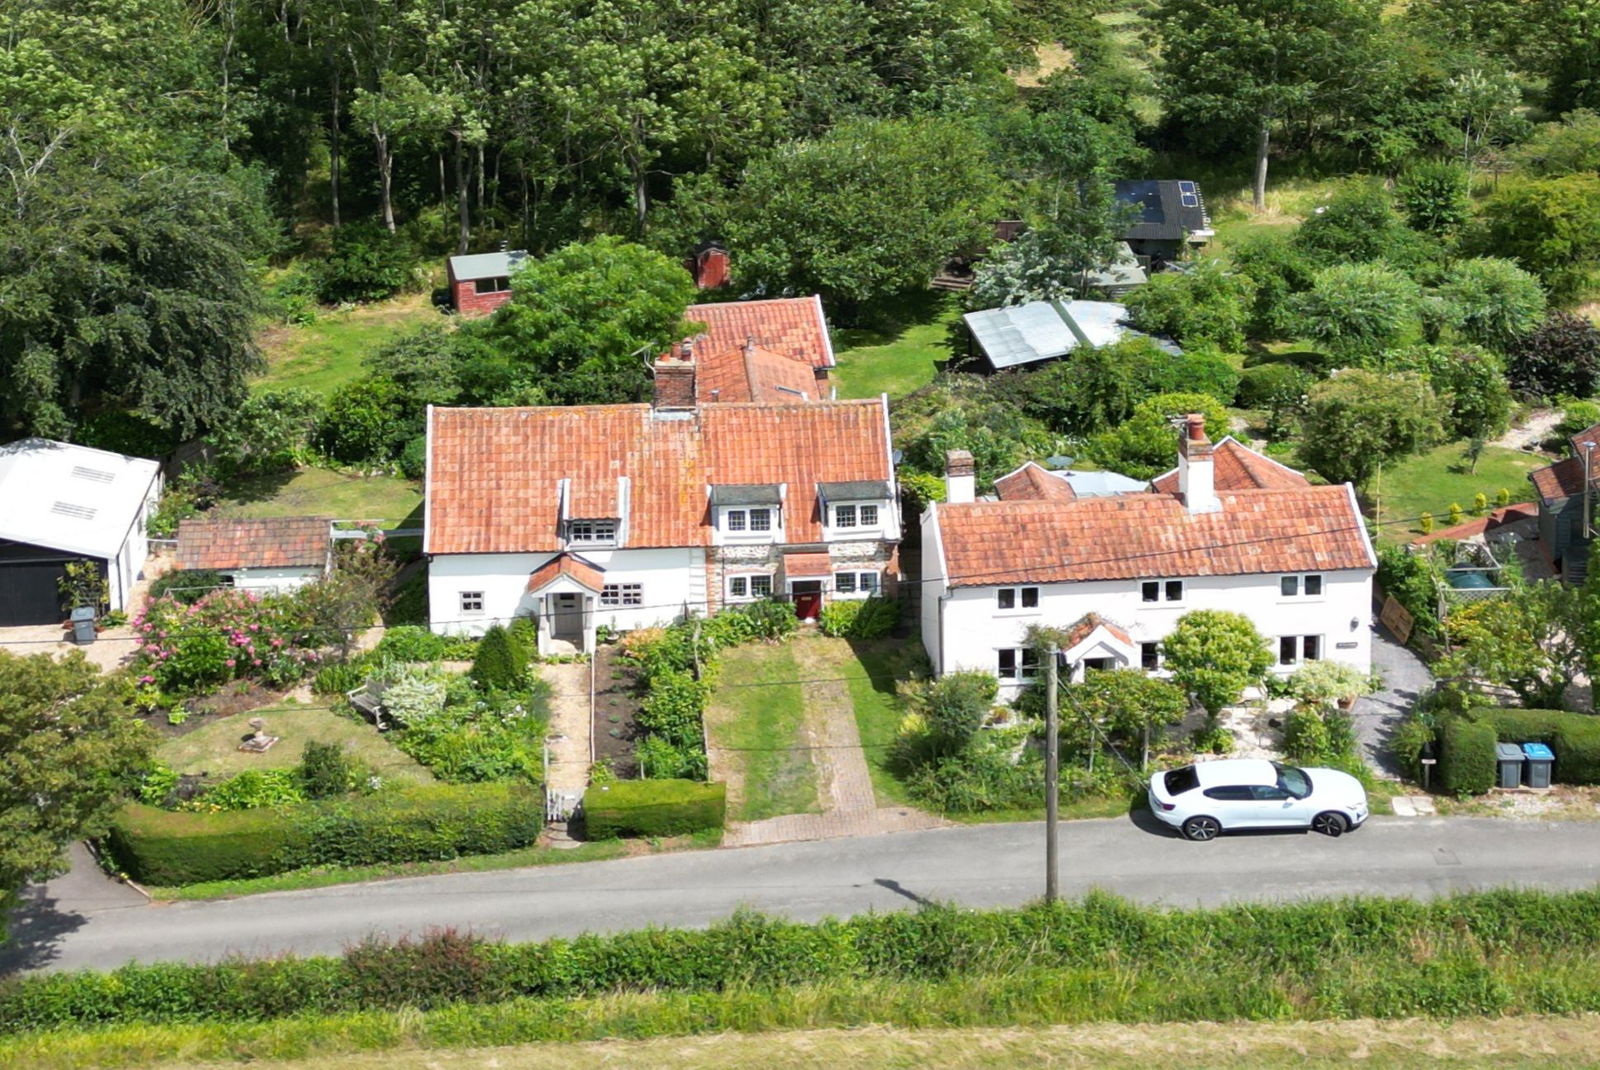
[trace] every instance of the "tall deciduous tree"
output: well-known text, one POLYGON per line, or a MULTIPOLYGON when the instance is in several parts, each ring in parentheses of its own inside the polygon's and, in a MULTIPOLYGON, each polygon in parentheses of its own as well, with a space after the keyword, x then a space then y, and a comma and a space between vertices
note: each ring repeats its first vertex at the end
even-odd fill
POLYGON ((1382 464, 1420 451, 1436 443, 1441 435, 1440 402, 1426 380, 1415 371, 1386 375, 1359 369, 1347 369, 1312 388, 1302 420, 1302 440, 1298 451, 1302 459, 1331 482, 1365 483, 1382 464))
POLYGON ((1269 154, 1274 128, 1293 119, 1305 120, 1332 110, 1362 84, 1364 62, 1379 28, 1380 0, 1159 0, 1155 20, 1162 56, 1160 87, 1169 111, 1180 118, 1217 124, 1256 135, 1254 198, 1256 210, 1264 210, 1269 154))
POLYGON ((24 657, 0 650, 0 829, 0 926, 0 939, 4 936, 4 920, 17 891, 28 882, 48 878, 64 870, 63 848, 75 839, 102 834, 111 813, 147 762, 151 742, 144 725, 133 718, 127 706, 125 684, 103 678, 77 651, 60 661, 47 654, 24 657))

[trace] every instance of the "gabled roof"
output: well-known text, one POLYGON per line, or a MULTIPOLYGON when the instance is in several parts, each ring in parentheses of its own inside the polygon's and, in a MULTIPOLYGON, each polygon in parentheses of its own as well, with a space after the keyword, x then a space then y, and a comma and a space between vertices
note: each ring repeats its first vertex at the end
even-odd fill
POLYGON ((994 484, 997 495, 1003 500, 1045 499, 1050 500, 1070 500, 1076 497, 1074 490, 1064 479, 1030 461, 1014 471, 996 479, 994 484))
POLYGON ((1583 491, 1583 462, 1577 457, 1569 457, 1553 464, 1530 472, 1529 478, 1541 500, 1548 503, 1581 495, 1583 491))
MULTIPOLYGON (((1220 440, 1213 449, 1213 477, 1215 490, 1231 490, 1286 488, 1308 486, 1309 482, 1302 474, 1243 445, 1230 435, 1220 440)), ((1172 494, 1178 493, 1178 470, 1174 468, 1154 479, 1150 486, 1158 492, 1172 494)))
POLYGON ((702 343, 696 350, 696 401, 701 402, 791 402, 817 399, 820 395, 813 364, 757 347, 711 350, 702 343))
POLYGON ((1595 424, 1569 437, 1569 443, 1574 457, 1581 457, 1584 452, 1585 444, 1594 444, 1598 453, 1600 450, 1600 424, 1595 424))
POLYGON ((108 559, 114 558, 138 521, 146 501, 154 497, 160 470, 158 462, 81 446, 33 437, 0 446, 0 539, 108 559))
POLYGON ((757 347, 791 359, 805 362, 814 367, 831 368, 835 362, 820 295, 801 298, 783 298, 696 305, 688 307, 683 315, 686 321, 705 324, 705 338, 697 343, 697 355, 703 349, 708 352, 743 349, 750 340, 757 347))
POLYGON ((205 517, 185 519, 178 525, 176 566, 180 569, 222 570, 240 568, 322 567, 328 563, 331 544, 331 524, 328 518, 302 517, 243 519, 205 517))
POLYGON ((525 249, 453 256, 448 259, 449 276, 456 281, 469 281, 478 279, 507 277, 524 264, 529 257, 525 249))
POLYGON ((1061 648, 1069 651, 1086 641, 1097 631, 1103 629, 1114 638, 1131 647, 1132 639, 1128 632, 1120 626, 1107 620, 1095 613, 1088 613, 1069 629, 1061 648))
MULTIPOLYGON (((784 523, 790 542, 822 542, 818 484, 892 480, 886 406, 881 399, 801 402, 787 405, 719 404, 684 412, 658 413, 646 405, 516 408, 432 408, 429 414, 425 553, 506 553, 562 550, 559 485, 565 479, 570 501, 609 504, 622 476, 629 495, 625 544, 630 547, 686 547, 711 545, 709 496, 712 486, 744 485, 786 488, 784 523)), ((565 518, 618 515, 569 511, 565 518)))
POLYGON ((1138 214, 1119 236, 1124 240, 1182 241, 1190 234, 1210 235, 1211 223, 1205 210, 1198 184, 1188 180, 1122 180, 1114 183, 1114 197, 1120 204, 1137 206, 1138 214))
POLYGON ((531 573, 525 588, 527 593, 537 594, 561 580, 566 579, 591 592, 599 593, 604 585, 604 569, 597 565, 577 555, 563 552, 550 559, 531 573))
POLYGON ((1343 485, 1219 492, 1217 511, 1192 515, 1176 495, 1147 493, 1081 498, 1070 501, 1015 500, 934 505, 944 557, 944 574, 951 586, 1239 575, 1278 572, 1376 568, 1376 561, 1351 488, 1343 485))

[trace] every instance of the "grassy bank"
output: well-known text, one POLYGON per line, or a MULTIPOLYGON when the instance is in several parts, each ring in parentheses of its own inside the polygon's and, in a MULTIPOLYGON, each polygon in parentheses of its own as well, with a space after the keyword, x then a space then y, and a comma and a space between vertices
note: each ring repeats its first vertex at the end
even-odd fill
POLYGON ((888 768, 891 752, 904 712, 896 693, 896 681, 906 676, 921 660, 920 652, 912 642, 900 640, 852 641, 859 667, 851 666, 841 675, 846 677, 858 727, 878 806, 904 805, 912 801, 906 787, 888 768))
MULTIPOLYGON (((916 1067, 920 1070, 974 1070, 981 1067, 1132 1070, 1168 1065, 1178 1051, 1185 1069, 1290 1070, 1363 1064, 1392 1070, 1518 1070, 1535 1067, 1600 1067, 1592 1039, 1600 1024, 1593 1016, 1456 1019, 1450 1022, 1361 1020, 1332 1022, 1124 1024, 982 1028, 883 1027, 716 1034, 646 1040, 633 1039, 478 1047, 434 1045, 429 1022, 386 1022, 368 1036, 393 1040, 386 1048, 336 1046, 273 1063, 280 1070, 432 1070, 492 1066, 508 1070, 585 1070, 597 1066, 646 1066, 661 1070, 696 1070, 709 1066, 742 1070, 814 1070, 837 1066, 916 1067)), ((18 1051, 8 1065, 23 1070, 98 1066, 85 1056, 103 1049, 121 1065, 192 1066, 195 1059, 244 1061, 258 1056, 219 1049, 206 1030, 160 1030, 149 1036, 47 1038, 18 1051), (157 1042, 173 1044, 168 1053, 145 1056, 157 1042)), ((284 1048, 300 1046, 286 1035, 284 1048)))
POLYGON ((750 822, 778 815, 818 811, 819 807, 814 765, 802 737, 805 708, 793 651, 789 645, 755 644, 730 650, 723 655, 720 683, 705 717, 712 747, 722 749, 722 760, 740 767, 738 808, 730 807, 729 817, 750 822))
POLYGON ((303 389, 325 395, 365 374, 364 360, 381 346, 426 324, 451 322, 432 306, 431 293, 407 294, 392 300, 343 310, 320 310, 315 321, 304 326, 274 326, 264 331, 259 340, 267 365, 267 372, 255 385, 257 389, 303 389))
POLYGON ((294 516, 324 516, 341 520, 376 521, 386 527, 421 527, 422 497, 420 483, 389 475, 361 476, 320 468, 306 469, 238 480, 229 489, 229 496, 218 503, 215 515, 242 518, 268 518, 294 516))

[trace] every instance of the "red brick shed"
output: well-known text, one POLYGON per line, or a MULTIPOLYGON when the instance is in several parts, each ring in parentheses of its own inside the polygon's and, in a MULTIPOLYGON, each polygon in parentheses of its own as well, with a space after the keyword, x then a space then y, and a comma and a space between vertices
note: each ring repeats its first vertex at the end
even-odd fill
POLYGON ((452 256, 447 260, 452 306, 461 314, 484 315, 491 313, 511 297, 510 275, 527 260, 528 254, 521 250, 452 256))

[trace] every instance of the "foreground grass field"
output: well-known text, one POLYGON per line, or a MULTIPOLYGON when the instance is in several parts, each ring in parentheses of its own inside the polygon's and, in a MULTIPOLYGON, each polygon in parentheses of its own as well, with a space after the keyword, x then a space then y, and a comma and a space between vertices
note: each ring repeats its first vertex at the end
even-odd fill
POLYGON ((209 773, 214 777, 227 777, 249 769, 260 770, 292 767, 298 763, 307 742, 336 743, 380 777, 411 783, 433 783, 432 773, 392 745, 370 725, 321 707, 302 707, 288 703, 226 717, 163 743, 157 751, 158 758, 179 773, 209 773), (269 734, 280 736, 280 742, 265 753, 241 752, 237 744, 253 731, 246 722, 255 716, 265 719, 269 734))
MULTIPOLYGON (((828 1070, 839 1067, 975 1070, 982 1068, 1096 1068, 1138 1070, 1158 1066, 1267 1070, 1364 1065, 1396 1070, 1468 1070, 1557 1066, 1582 1068, 1600 1066, 1593 1042, 1600 1023, 1594 1016, 1528 1017, 1394 1022, 1369 1020, 1307 1023, 1194 1023, 1130 1026, 1114 1024, 1036 1028, 950 1029, 862 1028, 583 1043, 437 1049, 410 1047, 378 1053, 325 1055, 255 1064, 271 1070, 451 1070, 492 1067, 502 1070, 586 1070, 596 1066, 647 1067, 664 1070, 716 1067, 732 1070, 828 1070)), ((206 1066, 175 1050, 172 1060, 147 1065, 173 1068, 206 1066)), ((14 1066, 75 1065, 23 1061, 14 1066)))

